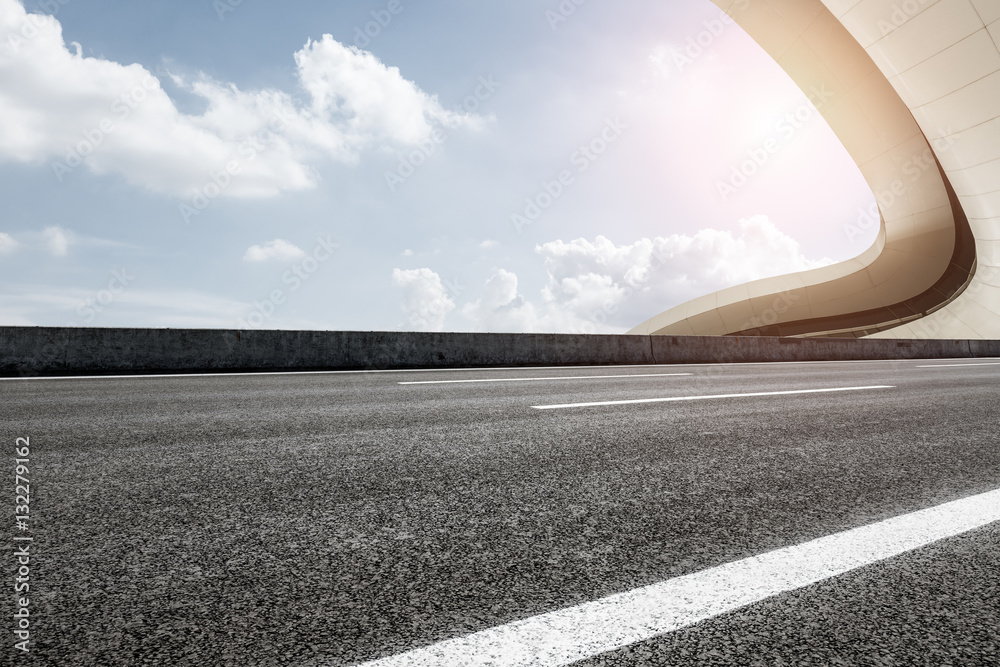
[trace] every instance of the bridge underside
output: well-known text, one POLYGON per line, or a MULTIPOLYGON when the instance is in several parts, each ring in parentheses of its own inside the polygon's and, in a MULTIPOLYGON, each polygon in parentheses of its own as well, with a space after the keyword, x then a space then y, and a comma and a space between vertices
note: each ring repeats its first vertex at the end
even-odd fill
POLYGON ((925 0, 900 6, 868 0, 713 0, 771 55, 803 90, 824 90, 827 98, 818 108, 858 166, 879 202, 880 228, 876 242, 857 258, 822 268, 738 285, 679 305, 634 328, 630 333, 688 335, 868 336, 910 338, 1000 338, 1000 114, 1000 4, 993 0, 925 0))

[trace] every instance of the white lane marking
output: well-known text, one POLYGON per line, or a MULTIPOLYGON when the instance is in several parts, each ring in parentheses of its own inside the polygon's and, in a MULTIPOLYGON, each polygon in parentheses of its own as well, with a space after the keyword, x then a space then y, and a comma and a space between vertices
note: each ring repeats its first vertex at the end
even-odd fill
POLYGON ((428 667, 460 665, 472 667, 554 667, 568 664, 668 633, 786 592, 792 591, 987 525, 1000 520, 1000 490, 995 490, 723 565, 587 603, 521 620, 397 655, 364 663, 361 667, 428 667))
POLYGON ((145 374, 73 376, 41 376, 19 377, 0 377, 0 381, 21 380, 76 380, 165 378, 225 377, 248 376, 311 375, 338 374, 360 371, 283 371, 265 372, 230 372, 208 373, 185 373, 181 372, 170 374, 145 374))
POLYGON ((917 366, 917 368, 942 368, 965 367, 992 366, 1000 365, 1000 362, 996 362, 992 363, 973 363, 951 364, 945 364, 923 365, 917 366))
POLYGON ((547 410, 588 407, 626 405, 637 404, 687 401, 751 397, 774 396, 821 393, 855 391, 896 388, 893 386, 873 386, 829 388, 800 390, 792 390, 769 392, 760 392, 690 396, 621 400, 564 404, 532 406, 532 408, 540 410, 547 410))
POLYGON ((462 383, 512 382, 520 382, 554 380, 598 379, 615 378, 636 378, 659 377, 691 376, 691 373, 656 373, 654 374, 597 375, 586 376, 542 377, 516 378, 500 378, 476 379, 420 381, 397 382, 401 385, 453 384, 462 383))

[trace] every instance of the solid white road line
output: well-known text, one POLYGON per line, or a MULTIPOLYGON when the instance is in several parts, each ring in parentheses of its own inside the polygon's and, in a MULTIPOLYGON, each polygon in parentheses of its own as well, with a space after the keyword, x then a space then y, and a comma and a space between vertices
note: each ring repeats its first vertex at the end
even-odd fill
POLYGON ((534 406, 530 407, 540 410, 566 409, 571 408, 624 405, 651 403, 672 402, 734 398, 772 396, 854 391, 895 388, 894 386, 880 386, 849 387, 763 392, 691 396, 621 400, 534 406))
POLYGON ((994 366, 1000 365, 1000 361, 995 363, 974 363, 952 364, 945 364, 923 365, 917 366, 917 368, 942 368, 965 367, 994 366))
POLYGON ((786 592, 792 591, 981 527, 1000 520, 1000 489, 806 542, 565 609, 555 611, 367 663, 362 667, 422 667, 462 665, 473 667, 551 667, 565 665, 674 631, 786 592))
POLYGON ((636 378, 659 377, 691 376, 691 373, 658 373, 654 374, 599 375, 589 376, 540 377, 518 378, 500 378, 478 379, 452 380, 420 381, 397 382, 401 385, 455 384, 462 383, 512 382, 542 381, 551 380, 605 379, 612 378, 636 378))
POLYGON ((262 372, 233 372, 199 373, 149 374, 109 375, 74 376, 40 376, 18 377, 1 377, 0 381, 25 380, 73 380, 118 379, 179 378, 229 377, 246 376, 274 376, 297 375, 321 375, 355 373, 360 371, 278 371, 270 372, 264 371, 262 372))

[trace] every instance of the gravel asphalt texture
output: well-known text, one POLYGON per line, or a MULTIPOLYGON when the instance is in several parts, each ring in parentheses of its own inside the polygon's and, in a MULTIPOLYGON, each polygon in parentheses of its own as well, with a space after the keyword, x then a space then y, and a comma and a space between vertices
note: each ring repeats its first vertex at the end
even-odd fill
MULTIPOLYGON (((0 422, 12 455, 15 437, 31 437, 32 649, 26 660, 10 648, 0 649, 0 665, 303 665, 349 665, 597 598, 1000 487, 1000 367, 919 369, 920 361, 886 362, 247 376, 0 381, 0 422), (584 401, 893 384, 896 389, 542 411, 529 406, 584 401), (400 386, 398 381, 644 373, 694 372, 694 376, 400 386)), ((585 663, 589 665, 746 664, 998 664, 998 528, 994 525, 585 663)), ((5 525, 13 525, 13 503, 7 502, 5 525)))
POLYGON ((855 571, 751 606, 640 644, 575 663, 573 667, 694 665, 715 666, 858 666, 871 667, 908 666, 947 667, 1000 665, 1000 527, 993 525, 855 571))

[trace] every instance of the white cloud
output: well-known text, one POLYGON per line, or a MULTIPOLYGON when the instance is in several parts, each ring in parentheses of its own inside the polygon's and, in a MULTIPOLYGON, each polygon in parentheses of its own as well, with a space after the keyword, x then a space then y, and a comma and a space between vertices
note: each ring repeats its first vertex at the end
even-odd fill
POLYGON ((50 162, 58 177, 65 178, 82 164, 96 174, 119 174, 131 184, 170 195, 191 197, 195 191, 221 190, 215 196, 239 197, 270 196, 283 191, 309 188, 317 182, 311 165, 325 159, 352 162, 364 151, 389 146, 413 146, 428 138, 435 127, 476 126, 480 118, 444 110, 436 99, 370 53, 340 44, 327 34, 293 54, 306 101, 300 103, 288 93, 272 89, 248 91, 198 75, 192 82, 175 75, 172 80, 208 104, 202 115, 183 114, 149 71, 139 64, 125 65, 99 58, 83 58, 77 44, 72 51, 65 44, 60 23, 52 16, 27 13, 20 0, 0 0, 0 119, 0 158, 31 163, 50 162))
POLYGON ((692 236, 680 235, 637 240, 634 244, 618 246, 601 235, 591 240, 555 241, 535 247, 544 260, 548 281, 536 300, 527 300, 517 292, 517 276, 502 269, 489 279, 481 298, 462 307, 461 313, 472 330, 607 333, 623 332, 652 316, 684 301, 728 287, 765 277, 806 270, 831 263, 828 259, 813 261, 803 255, 797 242, 776 228, 764 215, 741 220, 739 233, 706 229, 692 236))
POLYGON ((19 245, 17 241, 13 237, 8 234, 0 232, 0 254, 7 254, 13 252, 19 245))
POLYGON ((46 246, 49 252, 58 257, 67 256, 70 243, 70 234, 63 228, 56 226, 52 226, 44 229, 43 234, 46 246))
POLYGON ((432 122, 451 127, 475 122, 472 117, 443 109, 435 97, 420 90, 414 83, 403 78, 398 68, 386 66, 372 53, 341 44, 327 34, 320 40, 307 42, 304 48, 295 54, 301 84, 313 99, 309 109, 313 116, 339 128, 353 143, 393 141, 403 145, 415 145, 429 138, 433 130, 432 122))
POLYGON ((414 252, 410 249, 405 249, 401 254, 402 257, 410 257, 414 255, 414 252))
POLYGON ((264 262, 270 260, 290 261, 305 256, 305 252, 293 244, 283 239, 276 239, 261 245, 254 245, 249 248, 244 255, 243 260, 253 262, 264 262))
POLYGON ((518 291, 518 279, 515 273, 500 269, 487 280, 483 294, 479 299, 462 307, 461 314, 469 324, 468 329, 495 332, 532 332, 544 330, 546 323, 542 322, 534 306, 526 301, 518 291))
POLYGON ((566 310, 569 315, 595 325, 602 330, 626 330, 652 316, 682 302, 731 286, 762 278, 806 270, 832 263, 828 258, 817 261, 806 258, 795 240, 775 227, 765 215, 741 220, 739 233, 709 229, 702 230, 692 236, 680 235, 642 239, 630 245, 618 246, 600 235, 593 242, 580 238, 569 243, 558 241, 538 246, 535 250, 544 257, 550 283, 543 291, 543 298, 550 308, 566 310))
POLYGON ((500 242, 490 239, 482 241, 478 246, 482 249, 487 249, 498 246, 500 242))
POLYGON ((393 285, 405 291, 402 309, 407 318, 406 326, 421 331, 442 331, 446 317, 457 306, 447 292, 438 274, 428 268, 423 268, 412 270, 393 269, 392 280, 393 285))

